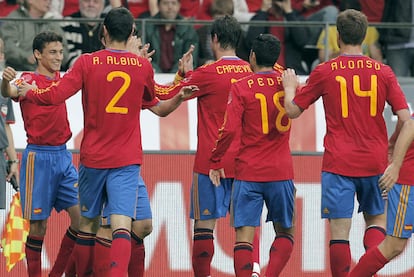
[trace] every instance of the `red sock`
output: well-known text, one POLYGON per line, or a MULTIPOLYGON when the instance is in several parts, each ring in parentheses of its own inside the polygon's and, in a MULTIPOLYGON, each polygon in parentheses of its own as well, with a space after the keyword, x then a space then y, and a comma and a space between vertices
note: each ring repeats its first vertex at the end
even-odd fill
POLYGON ((378 246, 385 238, 386 234, 385 230, 381 227, 377 226, 369 226, 365 231, 363 242, 365 250, 378 246))
POLYGON ((389 262, 382 254, 379 250, 378 247, 376 247, 369 250, 362 256, 357 264, 354 268, 350 273, 349 276, 352 277, 370 277, 372 276, 389 262))
POLYGON ((94 276, 101 276, 103 277, 110 276, 111 260, 111 240, 99 237, 96 237, 95 240, 94 258, 93 263, 93 268, 94 276))
POLYGON ((73 255, 74 251, 73 249, 72 254, 69 258, 68 262, 65 269, 65 277, 76 277, 76 270, 74 254, 73 255))
POLYGON ((77 232, 73 230, 69 227, 66 232, 63 238, 61 243, 59 252, 56 259, 52 269, 49 275, 49 277, 61 277, 64 271, 72 253, 76 240, 76 238, 77 232))
POLYGON ((199 228, 194 230, 193 244, 192 263, 194 273, 194 277, 203 277, 210 276, 210 266, 214 253, 214 245, 213 241, 214 239, 213 234, 213 230, 203 228, 199 228))
POLYGON ((259 236, 260 238, 260 227, 256 227, 255 232, 255 234, 253 242, 253 251, 252 255, 253 261, 253 272, 256 273, 260 274, 260 241, 259 236), (257 269, 255 268, 255 264, 257 264, 257 269))
POLYGON ((142 277, 144 276, 145 266, 145 249, 143 241, 143 239, 139 238, 135 233, 131 232, 131 255, 129 264, 128 269, 128 276, 131 277, 142 277))
POLYGON ((94 255, 95 237, 96 235, 92 233, 88 233, 79 231, 78 235, 73 252, 75 256, 73 256, 75 261, 76 271, 78 277, 84 277, 93 276, 93 259, 94 255))
POLYGON ((350 250, 349 241, 345 240, 330 240, 330 262, 331 272, 333 277, 346 277, 350 269, 351 259, 351 255, 350 250))
POLYGON ((27 265, 28 275, 30 277, 41 277, 42 273, 41 266, 41 258, 42 246, 44 237, 41 237, 29 235, 27 238, 25 249, 27 265))
POLYGON ((251 277, 252 275, 253 263, 252 255, 253 251, 253 245, 247 242, 236 242, 234 246, 234 268, 236 276, 237 277, 251 277))
POLYGON ((270 249, 270 254, 269 263, 266 272, 266 276, 279 276, 279 275, 288 262, 292 252, 294 242, 293 237, 287 234, 281 234, 276 237, 270 249))
POLYGON ((128 272, 128 266, 131 254, 131 237, 130 232, 126 229, 121 228, 113 231, 112 236, 113 237, 111 251, 111 275, 109 276, 116 277, 125 277, 128 272))

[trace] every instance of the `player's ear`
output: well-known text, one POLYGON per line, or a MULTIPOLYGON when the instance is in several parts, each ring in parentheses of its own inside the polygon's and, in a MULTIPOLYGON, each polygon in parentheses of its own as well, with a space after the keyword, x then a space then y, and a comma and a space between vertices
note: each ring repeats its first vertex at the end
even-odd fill
POLYGON ((40 59, 41 57, 41 52, 39 50, 35 49, 33 52, 33 54, 36 60, 40 59))

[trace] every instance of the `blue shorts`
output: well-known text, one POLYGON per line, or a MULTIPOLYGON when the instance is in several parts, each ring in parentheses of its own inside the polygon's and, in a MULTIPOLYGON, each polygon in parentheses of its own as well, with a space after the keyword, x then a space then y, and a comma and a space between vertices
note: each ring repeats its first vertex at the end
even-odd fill
POLYGON ((349 177, 331 173, 329 172, 322 172, 322 187, 321 214, 322 218, 336 219, 339 218, 352 218, 354 207, 355 194, 359 203, 358 212, 363 212, 369 215, 379 215, 384 213, 385 202, 381 195, 380 189, 378 185, 378 181, 381 175, 366 177, 349 177))
MULTIPOLYGON (((139 176, 138 195, 136 210, 136 218, 133 220, 141 220, 152 219, 152 212, 151 210, 149 198, 146 186, 142 177, 143 176, 139 176)), ((102 216, 102 225, 110 225, 110 219, 108 211, 105 204, 102 216)))
POLYGON ((93 218, 99 216, 102 212, 103 205, 105 202, 108 215, 115 214, 127 216, 132 218, 136 218, 136 212, 140 167, 139 165, 131 165, 119 168, 103 169, 90 168, 80 165, 79 172, 79 198, 81 211, 81 215, 88 218, 93 218))
POLYGON ((397 184, 395 184, 393 188, 388 192, 387 219, 387 235, 400 238, 410 238, 413 232, 414 220, 414 187, 412 186, 397 184))
POLYGON ((72 162, 72 154, 66 150, 66 145, 56 146, 42 146, 29 144, 24 151, 22 155, 22 162, 20 172, 20 185, 22 208, 24 218, 31 220, 44 220, 49 217, 53 208, 58 212, 78 204, 78 173, 72 162))
POLYGON ((292 180, 265 182, 252 182, 237 180, 235 180, 233 186, 231 212, 233 227, 237 228, 244 226, 260 226, 261 216, 264 202, 268 210, 266 222, 271 221, 275 223, 279 223, 283 228, 291 228, 293 225, 295 210, 295 199, 296 189, 292 180))
POLYGON ((230 202, 233 179, 229 178, 221 179, 221 186, 215 186, 210 180, 209 176, 204 174, 194 173, 193 176, 193 182, 191 190, 191 201, 190 218, 198 220, 204 220, 221 218, 226 216, 229 211, 230 202))

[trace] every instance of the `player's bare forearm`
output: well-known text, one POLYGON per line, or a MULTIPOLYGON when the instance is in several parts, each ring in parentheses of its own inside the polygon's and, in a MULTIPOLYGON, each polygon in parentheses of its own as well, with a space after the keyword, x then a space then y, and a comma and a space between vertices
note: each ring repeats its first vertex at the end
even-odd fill
POLYGON ((284 99, 284 106, 286 113, 287 114, 289 118, 295 118, 299 116, 302 112, 302 110, 295 104, 294 104, 293 100, 295 96, 297 87, 299 86, 299 81, 298 77, 293 69, 288 69, 283 72, 282 78, 284 89, 285 94, 284 99))
POLYGON ((383 190, 388 191, 390 190, 397 180, 399 175, 399 171, 404 160, 405 155, 408 149, 411 145, 414 139, 414 118, 409 120, 405 121, 403 127, 402 127, 397 139, 393 150, 391 164, 387 168, 382 176, 379 181, 380 188, 383 190))
POLYGON ((17 97, 17 94, 18 92, 16 87, 10 85, 10 81, 11 81, 16 78, 17 74, 15 70, 11 67, 6 67, 3 72, 2 79, 1 89, 1 93, 3 97, 17 97))
POLYGON ((192 85, 190 86, 186 86, 182 87, 179 93, 178 93, 173 97, 167 100, 162 101, 156 106, 150 108, 151 111, 161 117, 165 117, 166 116, 176 109, 183 101, 189 98, 193 95, 193 93, 199 90, 200 89, 196 86, 192 85))
POLYGON ((194 52, 195 46, 193 45, 191 45, 187 52, 183 54, 183 56, 179 59, 178 64, 178 70, 175 78, 174 83, 176 83, 177 79, 183 79, 187 72, 194 70, 193 69, 193 57, 192 53, 194 52))

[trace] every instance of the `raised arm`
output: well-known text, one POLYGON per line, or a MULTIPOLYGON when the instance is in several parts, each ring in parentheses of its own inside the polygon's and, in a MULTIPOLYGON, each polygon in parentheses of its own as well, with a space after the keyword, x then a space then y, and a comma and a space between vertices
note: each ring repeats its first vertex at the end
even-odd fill
POLYGON ((17 74, 15 70, 11 67, 6 67, 4 71, 3 70, 1 89, 1 93, 3 97, 12 97, 10 98, 18 97, 18 90, 16 86, 11 86, 9 82, 16 78, 17 74))
POLYGON ((177 94, 173 97, 167 100, 163 100, 157 105, 150 108, 148 109, 150 110, 155 114, 161 117, 165 117, 166 116, 176 109, 183 101, 191 96, 194 92, 199 90, 197 86, 186 86, 182 88, 181 89, 178 94, 177 94))
POLYGON ((293 102, 293 100, 295 96, 297 87, 299 86, 299 79, 297 75, 295 73, 294 69, 286 69, 282 75, 282 79, 285 92, 284 101, 284 107, 289 118, 296 118, 300 116, 303 111, 293 102))

